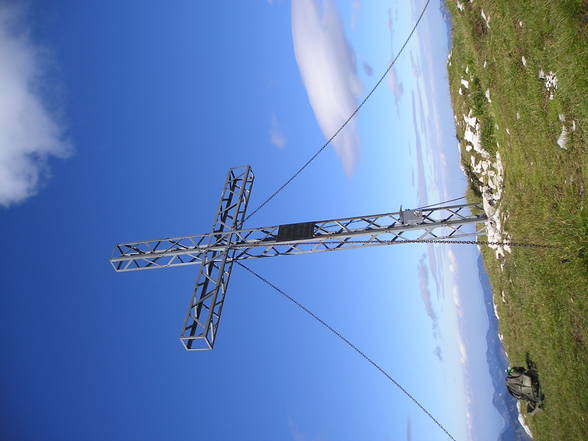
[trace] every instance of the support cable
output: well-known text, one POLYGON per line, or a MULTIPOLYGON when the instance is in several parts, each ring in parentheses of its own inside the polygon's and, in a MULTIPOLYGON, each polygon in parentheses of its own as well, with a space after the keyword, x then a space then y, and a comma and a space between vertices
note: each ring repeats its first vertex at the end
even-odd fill
MULTIPOLYGON (((311 240, 307 241, 295 242, 294 245, 332 245, 335 250, 338 246, 352 244, 390 245, 413 244, 423 243, 432 244, 476 245, 524 247, 531 248, 545 248, 549 249, 562 248, 558 245, 517 242, 507 242, 475 240, 462 240, 440 239, 400 239, 396 240, 355 240, 323 241, 311 240)), ((248 243, 234 243, 229 248, 248 248, 252 245, 248 243)))
POLYGON ((244 219, 245 222, 269 202, 288 185, 308 166, 316 159, 343 129, 356 115, 372 95, 388 74, 405 48, 412 37, 426 10, 431 0, 427 0, 420 14, 411 31, 401 47, 399 51, 387 68, 376 83, 369 92, 345 121, 323 145, 282 185, 268 197, 244 219))
POLYGON ((415 208, 418 210, 424 209, 452 202, 465 198, 465 196, 463 196, 449 200, 428 205, 415 208))
POLYGON ((338 331, 323 320, 302 304, 275 285, 245 265, 238 261, 235 262, 254 276, 269 286, 309 315, 336 336, 378 370, 420 408, 451 440, 456 441, 455 439, 439 421, 412 395, 401 385, 386 371, 338 331))

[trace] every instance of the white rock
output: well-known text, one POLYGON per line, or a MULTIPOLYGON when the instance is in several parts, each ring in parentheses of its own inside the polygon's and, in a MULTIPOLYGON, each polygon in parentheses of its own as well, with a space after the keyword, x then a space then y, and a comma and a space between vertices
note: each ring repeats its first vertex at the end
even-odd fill
POLYGON ((527 62, 525 57, 523 55, 521 58, 521 61, 524 67, 526 67, 527 66, 527 62))
POLYGON ((485 96, 489 103, 491 103, 492 102, 490 96, 490 89, 486 89, 485 94, 485 96))
POLYGON ((462 78, 461 80, 461 84, 467 89, 469 88, 469 81, 466 80, 462 78))
POLYGON ((567 147, 566 147, 568 139, 568 132, 565 126, 563 124, 562 126, 562 130, 560 135, 557 141, 558 146, 563 149, 567 150, 567 147))
POLYGON ((484 20, 486 24, 487 27, 490 28, 490 16, 485 14, 484 10, 482 8, 481 12, 481 16, 484 20))
POLYGON ((456 5, 458 9, 458 10, 462 11, 464 10, 464 6, 462 2, 461 4, 459 0, 456 0, 456 5))
POLYGON ((516 119, 519 120, 520 120, 520 113, 518 112, 516 112, 516 119))
POLYGON ((545 73, 541 68, 538 74, 538 78, 544 80, 545 80, 545 73))

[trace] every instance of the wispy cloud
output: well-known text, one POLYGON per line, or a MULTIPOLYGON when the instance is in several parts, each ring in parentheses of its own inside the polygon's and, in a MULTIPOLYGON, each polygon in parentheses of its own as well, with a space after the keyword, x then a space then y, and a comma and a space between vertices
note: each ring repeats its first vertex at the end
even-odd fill
POLYGON ((412 441, 412 430, 411 421, 409 417, 407 417, 406 430, 406 437, 407 441, 412 441))
POLYGON ((362 64, 363 68, 364 71, 366 75, 371 76, 373 75, 373 68, 368 63, 364 61, 362 64))
POLYGON ((287 139, 283 133, 283 132, 278 121, 277 116, 273 113, 270 131, 270 143, 279 148, 283 148, 287 143, 287 139))
POLYGON ((442 361, 443 359, 443 354, 440 346, 438 345, 437 345, 434 350, 433 352, 435 356, 436 356, 439 361, 442 361))
POLYGON ((308 435, 310 434, 303 432, 299 426, 290 415, 288 418, 288 426, 291 437, 293 441, 315 441, 321 438, 317 436, 308 435))
MULTIPOLYGON (((320 3, 314 0, 292 0, 292 32, 295 55, 313 112, 325 137, 329 138, 355 110, 357 97, 362 89, 357 75, 355 55, 345 36, 342 24, 332 1, 326 0, 320 3)), ((359 140, 356 123, 353 119, 335 139, 333 144, 347 175, 351 175, 358 159, 359 140)))
POLYGON ((425 307, 426 312, 428 316, 431 320, 433 328, 436 334, 438 333, 438 317, 433 307, 431 293, 429 289, 429 284, 428 269, 426 263, 426 257, 427 257, 424 253, 419 261, 418 267, 418 271, 419 287, 421 298, 425 307))
POLYGON ((457 270, 457 263, 456 258, 454 252, 450 249, 448 249, 447 252, 448 262, 448 269, 451 273, 455 273, 457 270))
POLYGON ((461 302, 459 289, 458 285, 454 284, 452 287, 452 299, 454 304, 456 308, 456 311, 460 317, 463 315, 461 307, 461 302))
MULTIPOLYGON (((404 88, 402 83, 398 79, 398 75, 394 66, 388 74, 387 79, 387 83, 394 96, 395 105, 396 105, 398 111, 399 104, 404 92, 404 88)), ((393 47, 395 29, 393 24, 397 17, 393 18, 393 13, 391 8, 388 9, 387 26, 390 37, 391 47, 393 47)))
POLYGON ((17 6, 0 5, 0 205, 9 206, 23 201, 37 192, 42 179, 48 176, 47 159, 51 156, 65 157, 69 151, 69 145, 64 138, 64 130, 53 113, 48 108, 41 96, 42 82, 46 70, 41 57, 42 51, 29 38, 25 17, 25 10, 17 6))
POLYGON ((355 30, 357 23, 361 6, 361 4, 360 0, 353 0, 352 5, 351 26, 351 30, 355 30))
POLYGON ((467 360, 467 352, 466 347, 464 341, 460 337, 458 341, 458 346, 460 358, 460 363, 465 364, 467 360))
POLYGON ((404 88, 402 84, 398 79, 396 70, 392 67, 388 75, 387 81, 388 85, 394 96, 395 104, 398 106, 402 97, 404 92, 404 88))

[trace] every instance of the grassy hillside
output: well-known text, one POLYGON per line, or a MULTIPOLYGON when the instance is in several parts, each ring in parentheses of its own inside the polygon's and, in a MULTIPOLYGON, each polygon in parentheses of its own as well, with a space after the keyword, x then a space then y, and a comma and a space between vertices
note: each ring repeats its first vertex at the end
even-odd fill
POLYGON ((526 418, 536 440, 588 440, 588 208, 586 192, 588 165, 588 0, 472 0, 446 0, 453 19, 453 49, 447 65, 463 167, 472 184, 467 197, 479 199, 485 191, 493 194, 503 240, 558 245, 557 249, 513 248, 498 259, 495 250, 484 247, 482 252, 492 285, 505 346, 511 365, 524 365, 526 352, 537 364, 546 399, 544 412, 526 418), (481 148, 472 148, 477 138, 481 148), (490 187, 501 185, 501 191, 490 187))

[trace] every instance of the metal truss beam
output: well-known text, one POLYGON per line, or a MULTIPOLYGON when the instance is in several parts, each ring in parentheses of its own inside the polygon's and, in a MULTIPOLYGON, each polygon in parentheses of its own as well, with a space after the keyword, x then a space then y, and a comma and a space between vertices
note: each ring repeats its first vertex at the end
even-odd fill
POLYGON ((186 350, 208 350, 213 348, 231 273, 234 251, 231 247, 235 230, 242 228, 248 203, 254 180, 254 176, 249 166, 230 168, 225 184, 211 231, 202 243, 207 244, 206 249, 198 255, 198 260, 201 264, 180 337, 186 350))
POLYGON ((312 253, 386 245, 417 240, 444 240, 474 235, 475 233, 464 231, 464 225, 481 223, 487 219, 484 214, 474 214, 475 209, 483 213, 481 204, 462 204, 415 210, 402 210, 391 213, 256 228, 218 231, 206 234, 138 242, 116 244, 113 256, 110 260, 115 270, 121 272, 199 264, 211 258, 217 261, 247 259, 312 253), (234 252, 225 257, 223 253, 229 246, 234 252), (213 257, 207 255, 212 251, 218 251, 213 257))

